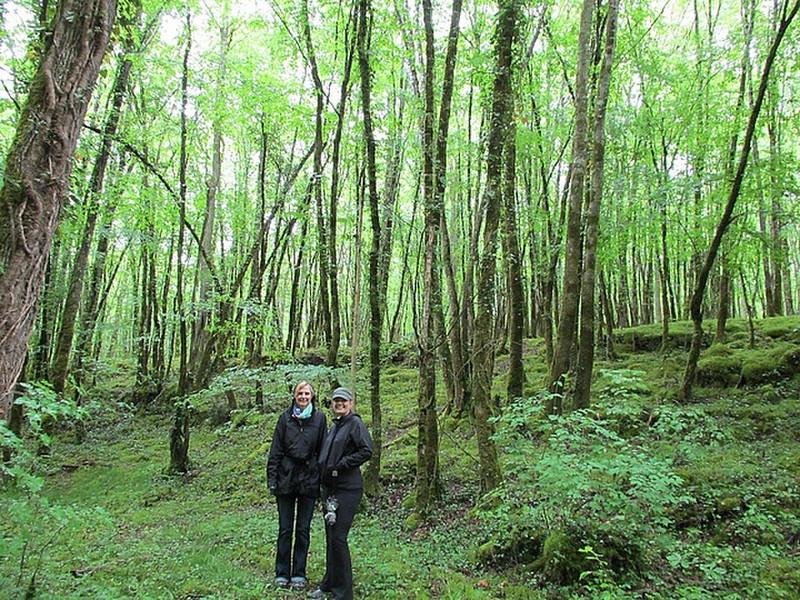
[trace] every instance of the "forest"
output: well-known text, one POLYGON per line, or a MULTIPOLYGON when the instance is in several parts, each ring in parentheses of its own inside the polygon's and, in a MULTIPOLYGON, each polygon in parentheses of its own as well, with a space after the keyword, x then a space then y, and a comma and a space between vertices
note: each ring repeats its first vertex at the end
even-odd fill
MULTIPOLYGON (((305 594, 273 588, 277 510, 266 488, 266 457, 277 416, 290 405, 294 383, 312 381, 325 411, 334 387, 352 388, 375 450, 363 469, 366 491, 351 536, 357 599, 800 599, 800 37, 797 0, 261 0, 0 0, 0 600, 68 598, 214 599, 299 598, 305 594)), ((311 579, 322 577, 325 551, 323 523, 315 516, 309 560, 311 579)))

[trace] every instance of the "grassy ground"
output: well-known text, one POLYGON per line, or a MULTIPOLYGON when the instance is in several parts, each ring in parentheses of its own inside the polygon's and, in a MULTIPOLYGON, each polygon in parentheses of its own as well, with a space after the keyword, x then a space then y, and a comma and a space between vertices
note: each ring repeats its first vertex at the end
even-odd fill
MULTIPOLYGON (((607 599, 800 599, 800 379, 796 376, 768 377, 759 385, 699 388, 695 403, 680 406, 673 399, 685 355, 679 344, 664 354, 633 349, 623 336, 618 349, 622 358, 598 363, 593 421, 613 432, 613 452, 581 453, 580 444, 591 438, 575 424, 565 446, 549 446, 536 436, 510 437, 502 448, 506 474, 521 487, 506 492, 525 501, 503 512, 477 511, 476 451, 468 424, 443 419, 441 465, 444 493, 437 511, 425 525, 411 532, 402 528, 410 510, 403 504, 412 489, 415 455, 416 370, 400 363, 386 368, 383 379, 386 433, 383 494, 367 502, 351 533, 357 599, 473 599, 510 598, 538 600, 607 599), (651 529, 636 528, 633 515, 627 505, 644 499, 629 488, 628 496, 608 497, 601 508, 622 521, 607 530, 623 539, 643 530, 649 538, 628 542, 641 548, 634 566, 615 571, 600 556, 597 568, 580 567, 581 579, 557 581, 571 559, 565 546, 552 553, 554 532, 526 532, 519 522, 540 517, 534 504, 570 505, 534 479, 536 464, 570 452, 574 460, 598 463, 600 472, 618 469, 627 452, 635 461, 658 460, 679 483, 674 502, 651 529), (476 549, 501 546, 511 540, 517 542, 513 551, 481 553, 476 549)), ((159 407, 136 411, 109 403, 88 426, 86 439, 79 445, 72 430, 59 433, 49 457, 38 459, 36 468, 43 477, 23 489, 7 487, 0 495, 5 508, 0 543, 0 600, 30 598, 59 599, 292 599, 306 596, 272 588, 277 511, 265 489, 265 456, 276 414, 285 400, 279 393, 273 407, 215 427, 199 419, 192 428, 191 455, 194 467, 187 477, 167 477, 169 411, 159 407)), ((777 343, 795 343, 800 320, 761 323, 760 348, 766 353, 777 343)), ((316 583, 324 567, 324 532, 318 515, 313 523, 309 578, 316 583)), ((530 392, 544 370, 540 343, 533 341, 527 355, 530 392)), ((586 499, 568 518, 589 516, 586 499)), ((733 336, 732 351, 745 352, 743 336, 733 336)), ((586 493, 601 500, 614 483, 586 493)), ((639 328, 636 343, 659 333, 639 328)))

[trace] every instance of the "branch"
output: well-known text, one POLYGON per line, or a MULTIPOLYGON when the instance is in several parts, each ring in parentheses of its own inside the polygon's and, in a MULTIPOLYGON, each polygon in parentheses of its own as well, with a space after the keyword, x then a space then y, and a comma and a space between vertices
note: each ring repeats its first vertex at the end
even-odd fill
MULTIPOLYGON (((164 186, 175 203, 180 205, 180 197, 175 191, 156 166, 152 164, 144 154, 127 141, 116 136, 107 136, 115 142, 120 144, 128 151, 136 157, 164 186)), ((211 275, 215 285, 215 289, 219 295, 225 294, 221 283, 213 263, 202 245, 200 238, 193 226, 185 217, 182 222, 197 243, 201 256, 207 267, 211 275)), ((106 136, 106 133, 100 129, 84 123, 84 127, 96 133, 106 136)))

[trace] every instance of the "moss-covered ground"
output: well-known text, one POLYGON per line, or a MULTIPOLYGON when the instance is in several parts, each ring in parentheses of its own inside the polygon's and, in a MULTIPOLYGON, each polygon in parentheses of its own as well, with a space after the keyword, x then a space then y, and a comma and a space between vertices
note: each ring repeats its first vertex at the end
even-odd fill
MULTIPOLYGON (((413 485, 416 448, 417 373, 410 358, 387 363, 381 380, 385 430, 381 494, 366 501, 351 534, 357 599, 472 599, 511 598, 541 600, 604 599, 800 599, 800 360, 800 317, 758 321, 753 348, 746 321, 731 321, 727 343, 704 349, 700 383, 691 404, 675 402, 685 359, 683 337, 692 331, 687 324, 675 324, 672 342, 662 352, 660 325, 618 333, 615 358, 609 361, 599 349, 592 409, 584 421, 564 422, 557 445, 548 446, 532 423, 519 425, 539 434, 499 437, 505 473, 522 487, 506 490, 507 509, 478 509, 477 450, 468 420, 445 416, 440 420, 442 496, 434 513, 414 530, 404 529, 413 485), (558 482, 545 483, 545 469, 565 469, 561 483, 592 486, 558 498, 558 482), (584 518, 609 520, 591 529, 591 542, 569 545, 584 518), (667 499, 657 512, 636 503, 657 503, 660 484, 667 499), (566 526, 556 527, 559 506, 571 506, 566 526), (542 530, 542 506, 550 506, 550 530, 542 530), (605 451, 591 445, 600 433, 610 441, 605 451), (650 464, 663 471, 642 484, 650 464), (554 451, 570 457, 571 464, 554 461, 554 451), (603 425, 588 434, 586 421, 603 425), (724 357, 724 366, 707 363, 724 357)), ((49 454, 25 466, 35 476, 24 486, 6 484, 0 495, 0 599, 300 599, 307 594, 272 587, 277 513, 265 487, 266 452, 276 416, 286 402, 284 381, 269 392, 263 408, 247 409, 248 395, 239 394, 241 411, 229 419, 215 417, 213 398, 198 402, 189 446, 193 469, 187 476, 166 476, 171 409, 163 404, 133 406, 99 397, 81 443, 72 427, 60 427, 49 454)), ((545 367, 542 340, 526 341, 528 406, 535 405, 545 367)), ((324 534, 320 517, 314 519, 309 564, 309 580, 317 582, 324 568, 324 534)), ((497 393, 503 396, 504 356, 498 356, 497 393)), ((368 400, 361 398, 358 412, 370 421, 368 400)), ((289 380, 303 376, 304 366, 294 365, 289 380)))

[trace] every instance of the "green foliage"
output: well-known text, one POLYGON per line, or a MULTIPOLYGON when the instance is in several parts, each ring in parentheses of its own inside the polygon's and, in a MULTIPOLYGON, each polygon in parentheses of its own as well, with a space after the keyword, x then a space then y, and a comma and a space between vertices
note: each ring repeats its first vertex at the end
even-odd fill
POLYGON ((45 563, 54 549, 85 533, 86 529, 108 521, 105 512, 92 507, 81 507, 65 505, 49 500, 44 494, 45 479, 42 474, 41 458, 32 450, 51 446, 53 439, 44 426, 45 421, 81 420, 88 416, 87 409, 57 395, 47 383, 21 383, 24 393, 15 403, 23 409, 27 424, 27 439, 22 439, 9 429, 4 421, 0 421, 0 450, 10 458, 0 464, 0 474, 8 491, 3 501, 4 508, 3 531, 0 541, 0 587, 19 598, 33 598, 37 596, 45 563))
POLYGON ((60 396, 53 390, 49 382, 34 382, 20 384, 25 393, 17 399, 16 403, 23 407, 28 423, 28 432, 41 444, 49 447, 52 441, 49 434, 43 427, 43 423, 47 420, 54 422, 72 419, 80 420, 88 416, 88 410, 84 407, 78 406, 73 399, 60 396))
POLYGON ((323 401, 326 396, 341 380, 345 380, 347 372, 344 368, 334 368, 323 365, 288 364, 263 367, 230 367, 213 379, 208 387, 192 394, 187 399, 194 412, 214 425, 219 425, 231 421, 235 427, 247 424, 256 425, 261 424, 260 411, 272 413, 281 411, 289 406, 294 385, 301 380, 307 380, 314 386, 319 401, 323 401), (262 396, 264 403, 260 406, 255 406, 254 400, 259 392, 262 396))
MULTIPOLYGON (((650 542, 664 533, 671 524, 671 509, 686 499, 681 487, 682 482, 666 460, 648 454, 640 445, 620 437, 615 431, 616 427, 592 411, 580 411, 543 420, 536 416, 541 405, 541 398, 529 398, 521 401, 498 420, 497 442, 509 451, 505 466, 506 480, 492 495, 497 500, 478 513, 489 524, 498 550, 493 559, 507 560, 512 557, 506 552, 513 548, 513 556, 520 557, 521 538, 528 543, 527 554, 539 554, 531 564, 543 579, 564 584, 577 581, 583 573, 594 568, 592 558, 580 550, 588 546, 617 574, 635 572, 645 567, 650 542)), ((620 381, 631 375, 617 375, 620 381)))

